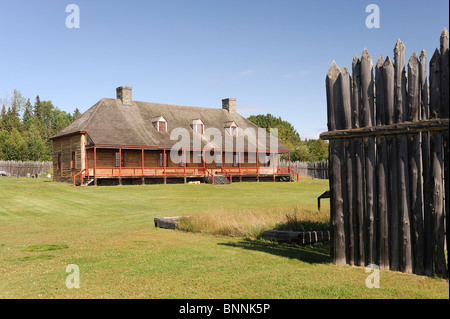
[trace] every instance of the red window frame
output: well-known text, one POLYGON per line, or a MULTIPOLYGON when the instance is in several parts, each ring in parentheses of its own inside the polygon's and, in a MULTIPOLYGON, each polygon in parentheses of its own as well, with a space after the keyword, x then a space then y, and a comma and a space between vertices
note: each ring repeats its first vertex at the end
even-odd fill
POLYGON ((196 124, 194 125, 195 127, 195 132, 198 134, 203 135, 204 133, 204 124, 196 124))
POLYGON ((164 121, 158 121, 158 131, 163 133, 167 132, 167 123, 164 121))
POLYGON ((237 136, 238 132, 237 127, 235 126, 231 126, 230 129, 230 135, 233 136, 237 136))

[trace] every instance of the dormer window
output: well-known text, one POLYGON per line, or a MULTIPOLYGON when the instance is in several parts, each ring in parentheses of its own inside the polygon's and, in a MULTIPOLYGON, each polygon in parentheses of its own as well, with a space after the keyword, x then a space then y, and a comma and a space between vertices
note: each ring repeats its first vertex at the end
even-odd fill
POLYGON ((152 122, 157 131, 162 133, 166 133, 167 131, 167 121, 163 118, 165 117, 160 116, 152 119, 152 122))
POLYGON ((165 132, 163 133, 167 132, 167 123, 164 121, 158 121, 158 131, 161 132, 165 132))
POLYGON ((226 122, 225 125, 225 129, 227 133, 231 136, 238 136, 238 128, 236 123, 234 122, 226 122))
POLYGON ((202 121, 198 119, 199 120, 193 120, 192 127, 193 127, 193 131, 198 134, 203 135, 204 133, 204 125, 202 121))

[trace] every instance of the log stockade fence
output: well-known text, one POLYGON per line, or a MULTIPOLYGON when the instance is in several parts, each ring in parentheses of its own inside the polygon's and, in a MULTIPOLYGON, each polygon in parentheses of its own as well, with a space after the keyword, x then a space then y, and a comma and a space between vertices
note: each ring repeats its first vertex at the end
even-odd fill
POLYGON ((351 77, 346 67, 341 71, 334 61, 326 77, 328 132, 322 133, 321 138, 330 141, 329 149, 330 199, 332 234, 331 253, 333 262, 338 265, 346 264, 363 266, 374 263, 381 268, 430 276, 448 277, 445 250, 449 245, 445 230, 449 228, 448 206, 449 194, 449 146, 449 34, 445 28, 440 39, 440 50, 436 49, 429 63, 429 76, 427 80, 427 57, 423 50, 419 56, 414 52, 405 68, 405 47, 399 39, 394 48, 394 62, 389 58, 379 58, 374 68, 370 53, 365 49, 360 60, 356 55, 353 60, 351 77))
MULTIPOLYGON (((295 161, 296 162, 291 162, 291 166, 290 166, 293 171, 297 173, 301 176, 307 176, 318 179, 328 179, 328 161, 311 162, 307 162, 295 161)), ((280 160, 280 167, 289 167, 289 161, 280 160)))
POLYGON ((9 176, 20 177, 25 177, 38 176, 41 174, 47 174, 52 172, 53 166, 52 162, 32 162, 10 161, 0 161, 0 172, 6 172, 9 176))

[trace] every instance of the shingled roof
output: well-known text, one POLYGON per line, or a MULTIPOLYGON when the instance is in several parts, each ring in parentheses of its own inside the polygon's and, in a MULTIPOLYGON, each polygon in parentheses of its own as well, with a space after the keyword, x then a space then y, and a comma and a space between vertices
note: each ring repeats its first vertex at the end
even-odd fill
MULTIPOLYGON (((226 149, 225 138, 226 134, 225 129, 228 123, 234 122, 238 127, 240 133, 248 128, 252 128, 257 132, 258 126, 235 112, 230 112, 226 109, 176 105, 134 101, 124 101, 119 93, 117 99, 103 98, 88 110, 79 118, 70 125, 51 138, 53 140, 74 134, 85 132, 92 145, 118 145, 126 147, 154 147, 169 148, 175 145, 179 140, 170 140, 171 131, 176 128, 185 128, 190 134, 190 147, 201 145, 202 149, 207 145, 222 149, 226 149), (204 123, 206 129, 214 127, 222 133, 222 141, 211 141, 206 134, 202 135, 194 133, 192 129, 192 122, 199 119, 204 123), (167 133, 160 133, 153 124, 154 118, 163 117, 167 122, 167 133)), ((244 149, 270 149, 269 134, 267 134, 265 143, 259 143, 257 148, 245 135, 244 140, 244 149)), ((278 151, 284 152, 290 150, 278 139, 278 151)), ((233 145, 236 145, 236 137, 234 137, 233 145)))

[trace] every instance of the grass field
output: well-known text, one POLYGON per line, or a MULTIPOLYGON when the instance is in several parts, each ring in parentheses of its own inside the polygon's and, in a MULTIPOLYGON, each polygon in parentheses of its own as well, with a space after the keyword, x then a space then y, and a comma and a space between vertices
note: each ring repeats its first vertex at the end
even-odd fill
POLYGON ((295 215, 309 225, 324 225, 329 213, 328 202, 324 200, 322 213, 317 212, 317 197, 328 188, 328 182, 305 179, 298 183, 235 183, 231 185, 161 185, 83 188, 37 179, 0 178, 0 298, 327 298, 449 298, 449 285, 448 280, 384 271, 380 273, 380 289, 368 289, 364 283, 368 275, 363 268, 346 266, 338 267, 330 263, 328 244, 299 247, 273 244, 256 238, 261 231, 282 225, 286 222, 286 215, 295 215), (189 231, 155 229, 152 219, 160 216, 193 216, 204 223, 189 231), (70 264, 77 264, 80 270, 80 289, 66 288, 66 267, 70 264))

